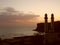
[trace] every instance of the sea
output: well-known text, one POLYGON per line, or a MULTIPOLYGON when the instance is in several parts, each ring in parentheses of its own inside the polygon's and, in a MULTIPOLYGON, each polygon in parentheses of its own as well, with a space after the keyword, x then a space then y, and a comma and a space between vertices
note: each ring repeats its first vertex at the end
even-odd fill
POLYGON ((36 31, 32 31, 37 27, 31 26, 0 26, 0 38, 5 39, 9 38, 18 37, 25 36, 34 35, 35 32, 36 34, 36 31))

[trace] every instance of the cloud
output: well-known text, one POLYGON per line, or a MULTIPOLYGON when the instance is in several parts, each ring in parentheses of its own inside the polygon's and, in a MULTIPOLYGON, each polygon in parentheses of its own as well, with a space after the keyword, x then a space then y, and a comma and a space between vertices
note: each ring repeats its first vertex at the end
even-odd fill
POLYGON ((6 8, 4 8, 3 11, 0 11, 0 24, 11 24, 9 23, 14 24, 20 23, 19 24, 23 23, 21 24, 26 23, 27 25, 28 22, 32 22, 36 20, 37 18, 38 16, 39 18, 39 15, 29 14, 24 14, 22 11, 22 13, 18 11, 17 12, 14 8, 8 7, 6 8))

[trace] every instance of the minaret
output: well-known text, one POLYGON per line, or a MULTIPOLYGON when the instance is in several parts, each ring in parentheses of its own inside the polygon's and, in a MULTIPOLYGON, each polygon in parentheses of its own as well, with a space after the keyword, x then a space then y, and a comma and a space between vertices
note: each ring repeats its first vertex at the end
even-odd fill
POLYGON ((45 20, 44 28, 44 32, 47 33, 48 31, 48 18, 46 13, 44 18, 45 20))
POLYGON ((51 17, 51 31, 49 32, 54 32, 54 14, 52 12, 51 17))
POLYGON ((46 45, 46 39, 47 41, 46 37, 47 38, 46 36, 48 32, 48 18, 46 13, 44 19, 45 19, 44 28, 44 32, 45 32, 43 44, 46 45))

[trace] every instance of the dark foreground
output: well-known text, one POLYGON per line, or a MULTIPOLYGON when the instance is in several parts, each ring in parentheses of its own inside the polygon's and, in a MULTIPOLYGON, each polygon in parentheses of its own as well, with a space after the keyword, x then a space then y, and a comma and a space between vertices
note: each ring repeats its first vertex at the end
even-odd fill
POLYGON ((35 35, 37 36, 31 36, 19 37, 15 37, 12 39, 7 39, 1 40, 0 38, 0 45, 60 45, 60 41, 55 41, 51 43, 45 42, 47 43, 43 44, 44 39, 42 35, 38 36, 40 35, 35 35))

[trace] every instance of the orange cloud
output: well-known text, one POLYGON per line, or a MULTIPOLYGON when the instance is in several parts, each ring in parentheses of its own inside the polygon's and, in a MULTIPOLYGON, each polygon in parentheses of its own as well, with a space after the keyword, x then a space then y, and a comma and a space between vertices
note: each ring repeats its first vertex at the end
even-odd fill
POLYGON ((0 25, 26 25, 31 24, 29 25, 36 23, 37 21, 37 17, 38 19, 39 15, 29 14, 19 13, 21 12, 17 11, 13 8, 5 8, 4 11, 0 12, 0 25))

